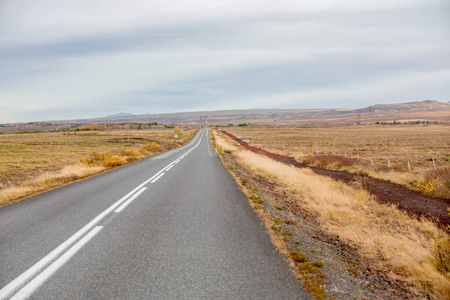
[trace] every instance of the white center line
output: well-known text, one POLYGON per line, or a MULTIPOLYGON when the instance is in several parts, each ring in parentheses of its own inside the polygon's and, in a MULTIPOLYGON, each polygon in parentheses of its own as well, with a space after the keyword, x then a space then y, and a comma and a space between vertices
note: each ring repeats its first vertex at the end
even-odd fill
POLYGON ((17 300, 26 299, 61 267, 74 255, 91 239, 104 227, 98 226, 93 229, 66 252, 37 276, 26 285, 11 298, 11 300, 17 300))
POLYGON ((125 202, 118 208, 113 212, 118 213, 120 212, 134 200, 143 192, 148 188, 146 187, 144 187, 140 190, 125 202))
POLYGON ((166 169, 166 173, 168 171, 173 167, 175 166, 173 165, 172 165, 166 169))
POLYGON ((150 182, 153 183, 154 183, 164 175, 166 173, 162 172, 164 173, 159 174, 159 176, 158 176, 150 182))

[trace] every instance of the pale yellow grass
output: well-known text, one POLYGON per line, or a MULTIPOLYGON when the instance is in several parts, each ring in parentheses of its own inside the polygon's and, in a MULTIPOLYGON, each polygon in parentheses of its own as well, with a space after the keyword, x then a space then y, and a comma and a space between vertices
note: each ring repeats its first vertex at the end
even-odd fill
POLYGON ((450 237, 430 221, 426 220, 419 221, 411 218, 394 207, 378 203, 363 189, 349 186, 315 174, 310 169, 300 169, 283 164, 249 151, 238 151, 234 153, 240 163, 247 167, 255 173, 272 178, 286 187, 295 189, 301 196, 300 204, 307 210, 317 215, 319 223, 330 233, 335 234, 352 244, 359 245, 361 254, 378 264, 388 269, 392 278, 399 278, 412 284, 420 290, 430 292, 441 298, 450 298, 450 274, 443 276, 437 269, 434 263, 432 243, 436 238, 440 240, 446 239, 450 237))
POLYGON ((62 184, 86 177, 103 171, 106 168, 101 166, 90 167, 80 164, 74 164, 63 167, 60 171, 51 171, 43 173, 36 178, 27 180, 20 184, 11 186, 0 190, 0 205, 4 205, 12 202, 17 199, 45 190, 52 187, 58 186, 62 184))
POLYGON ((225 137, 223 137, 223 135, 215 131, 212 131, 212 133, 214 137, 217 148, 219 152, 222 151, 222 146, 224 150, 224 152, 230 153, 237 150, 239 146, 238 145, 235 141, 231 141, 231 140, 225 137))

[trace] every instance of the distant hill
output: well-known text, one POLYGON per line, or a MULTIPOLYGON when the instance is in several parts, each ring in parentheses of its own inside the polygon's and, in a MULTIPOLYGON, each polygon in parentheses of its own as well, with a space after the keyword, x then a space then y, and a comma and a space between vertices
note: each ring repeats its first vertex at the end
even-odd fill
POLYGON ((450 121, 450 103, 431 100, 420 101, 396 104, 387 104, 375 105, 360 109, 260 109, 238 110, 208 111, 161 114, 129 115, 116 115, 113 117, 76 120, 72 122, 81 123, 146 123, 155 122, 167 124, 198 124, 206 122, 216 124, 226 124, 231 123, 235 124, 244 123, 273 124, 296 124, 300 125, 304 123, 351 123, 362 122, 420 120, 441 121, 450 121))
POLYGON ((0 133, 31 131, 45 131, 57 129, 63 130, 77 127, 84 124, 121 123, 151 123, 155 122, 165 124, 198 126, 204 124, 219 124, 224 125, 231 124, 236 125, 244 123, 252 123, 256 125, 269 125, 273 126, 286 125, 297 126, 315 124, 342 124, 371 123, 389 121, 443 121, 450 124, 450 103, 441 102, 433 100, 422 101, 394 104, 381 104, 359 109, 258 109, 189 112, 162 114, 155 114, 135 115, 128 113, 120 113, 101 118, 26 123, 6 124, 0 124, 0 133))
POLYGON ((130 113, 126 113, 122 112, 120 113, 119 113, 112 115, 107 115, 106 118, 122 117, 125 116, 132 116, 134 115, 130 113))

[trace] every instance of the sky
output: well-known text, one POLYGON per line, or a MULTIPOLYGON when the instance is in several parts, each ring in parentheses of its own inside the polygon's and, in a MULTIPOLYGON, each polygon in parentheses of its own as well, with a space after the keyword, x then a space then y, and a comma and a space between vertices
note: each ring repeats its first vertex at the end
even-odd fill
POLYGON ((241 1, 186 0, 0 0, 0 123, 23 122, 99 117, 122 112, 137 114, 261 108, 361 108, 376 104, 398 103, 431 99, 446 102, 450 100, 450 0, 317 0, 313 1, 279 0, 274 1, 258 0, 241 1))

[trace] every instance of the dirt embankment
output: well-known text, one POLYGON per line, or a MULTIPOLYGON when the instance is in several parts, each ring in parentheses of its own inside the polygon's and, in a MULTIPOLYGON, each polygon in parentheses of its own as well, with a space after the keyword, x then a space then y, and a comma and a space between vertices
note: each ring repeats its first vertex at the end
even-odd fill
POLYGON ((293 157, 283 156, 269 152, 250 145, 233 135, 225 131, 220 131, 234 140, 247 149, 258 154, 264 155, 280 162, 300 168, 309 168, 317 174, 327 176, 344 183, 361 182, 364 187, 381 202, 396 204, 398 208, 406 212, 411 216, 418 218, 423 216, 431 218, 444 226, 450 224, 450 217, 446 208, 450 207, 450 199, 441 198, 429 196, 411 190, 405 186, 382 180, 366 176, 340 171, 328 170, 315 167, 311 167, 297 161, 293 157))

